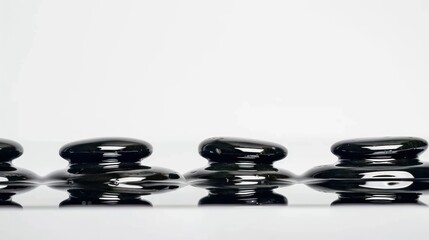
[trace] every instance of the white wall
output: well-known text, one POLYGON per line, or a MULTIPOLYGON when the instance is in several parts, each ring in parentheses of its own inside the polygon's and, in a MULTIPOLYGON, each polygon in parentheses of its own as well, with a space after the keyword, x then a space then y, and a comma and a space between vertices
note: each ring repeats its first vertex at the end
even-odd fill
POLYGON ((237 136, 268 140, 281 143, 288 147, 291 155, 277 165, 300 173, 313 166, 335 161, 328 149, 333 142, 347 138, 372 136, 409 135, 429 139, 428 87, 429 71, 429 1, 159 1, 14 1, 0 1, 0 137, 14 139, 24 144, 26 153, 16 164, 33 170, 42 175, 66 165, 57 155, 58 148, 65 143, 84 138, 104 136, 126 136, 144 139, 154 144, 155 152, 147 164, 169 167, 182 172, 204 165, 205 161, 197 155, 196 149, 199 141, 212 136, 237 136))

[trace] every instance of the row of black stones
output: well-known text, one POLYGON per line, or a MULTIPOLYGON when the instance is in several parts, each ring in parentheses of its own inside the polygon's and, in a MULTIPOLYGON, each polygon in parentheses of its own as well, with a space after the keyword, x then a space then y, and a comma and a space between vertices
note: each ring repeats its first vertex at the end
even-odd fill
MULTIPOLYGON (((213 138, 203 141, 199 147, 200 155, 209 160, 209 166, 190 172, 184 176, 191 185, 207 188, 210 192, 208 197, 201 200, 200 204, 225 203, 285 204, 287 200, 273 193, 272 189, 293 184, 296 180, 303 180, 314 189, 337 192, 344 201, 374 199, 374 195, 380 195, 394 200, 401 199, 416 199, 429 188, 426 183, 429 173, 429 168, 417 159, 418 155, 427 148, 427 142, 423 139, 406 137, 408 138, 389 138, 357 139, 338 142, 331 147, 332 152, 340 158, 336 165, 320 166, 309 171, 300 179, 290 172, 272 167, 273 162, 283 159, 287 154, 286 148, 278 144, 267 142, 234 138, 213 138), (412 180, 412 184, 403 184, 412 180)), ((66 171, 58 171, 47 177, 49 186, 68 190, 71 198, 62 203, 65 205, 84 200, 105 199, 109 202, 138 203, 137 197, 178 188, 187 181, 177 173, 168 169, 148 167, 140 164, 140 160, 149 156, 152 152, 152 146, 144 141, 125 138, 106 138, 80 141, 68 144, 61 148, 60 155, 71 163, 66 171)), ((0 143, 0 175, 9 180, 0 184, 31 187, 37 178, 34 173, 14 168, 9 162, 23 154, 22 146, 15 142, 2 139, 0 143)), ((0 194, 6 193, 3 188, 0 194)))

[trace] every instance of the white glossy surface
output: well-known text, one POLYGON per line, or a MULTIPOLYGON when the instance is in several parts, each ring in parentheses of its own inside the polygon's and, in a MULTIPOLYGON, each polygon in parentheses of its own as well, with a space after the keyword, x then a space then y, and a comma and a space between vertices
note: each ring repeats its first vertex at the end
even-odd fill
POLYGON ((298 207, 292 208, 239 208, 163 208, 155 210, 151 209, 126 209, 61 210, 39 209, 25 211, 3 212, 9 216, 0 218, 0 224, 2 228, 2 236, 6 239, 38 239, 55 240, 59 238, 67 240, 86 239, 121 239, 125 238, 142 239, 249 239, 253 240, 268 239, 348 239, 352 240, 371 239, 427 239, 427 223, 429 219, 429 212, 426 208, 412 207, 394 208, 390 207, 368 208, 343 208, 339 209, 298 207))

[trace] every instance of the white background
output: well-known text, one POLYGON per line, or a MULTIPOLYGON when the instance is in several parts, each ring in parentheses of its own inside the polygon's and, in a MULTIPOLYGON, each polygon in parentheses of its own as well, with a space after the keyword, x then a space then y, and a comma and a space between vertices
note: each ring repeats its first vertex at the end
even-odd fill
MULTIPOLYGON (((54 170, 66 167, 67 163, 58 156, 58 149, 65 143, 85 138, 112 136, 134 137, 152 142, 155 153, 147 159, 147 164, 172 168, 182 173, 207 164, 197 153, 197 145, 205 138, 215 136, 233 136, 260 139, 281 143, 289 149, 289 156, 275 165, 299 174, 316 165, 333 163, 335 159, 328 149, 333 142, 347 138, 381 136, 416 136, 429 139, 428 85, 429 73, 429 1, 422 1, 232 1, 50 1, 32 1, 2 0, 0 6, 0 137, 16 140, 24 145, 25 154, 14 162, 43 176, 54 170)), ((47 201, 42 197, 34 201, 47 201)))
POLYGON ((284 144, 290 151, 289 157, 279 164, 299 173, 320 162, 329 163, 333 161, 329 148, 333 142, 347 138, 374 136, 407 135, 429 139, 428 87, 429 69, 429 2, 425 1, 126 1, 17 1, 0 1, 0 103, 1 108, 0 129, 1 137, 17 140, 25 146, 26 154, 15 163, 28 167, 43 175, 64 164, 57 156, 57 149, 68 142, 85 138, 108 136, 127 136, 146 140, 155 145, 151 163, 173 168, 183 172, 206 163, 197 156, 197 146, 203 139, 213 136, 236 136, 268 140, 284 144), (45 151, 43 156, 33 155, 37 144, 56 142, 56 146, 45 151), (308 160, 296 161, 307 155, 308 160))

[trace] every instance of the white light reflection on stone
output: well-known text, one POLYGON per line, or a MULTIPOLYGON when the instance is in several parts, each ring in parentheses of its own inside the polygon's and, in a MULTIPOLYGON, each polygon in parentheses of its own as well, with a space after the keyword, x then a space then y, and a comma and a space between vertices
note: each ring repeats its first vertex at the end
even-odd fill
POLYGON ((408 187, 413 184, 412 180, 414 177, 411 173, 403 171, 379 171, 375 172, 361 173, 363 175, 362 179, 371 180, 375 181, 368 181, 364 184, 358 185, 361 187, 373 189, 402 189, 408 187), (393 179, 387 181, 377 181, 380 179, 393 179), (397 179, 396 182, 394 179, 397 179))

